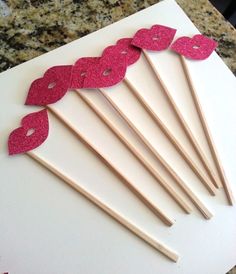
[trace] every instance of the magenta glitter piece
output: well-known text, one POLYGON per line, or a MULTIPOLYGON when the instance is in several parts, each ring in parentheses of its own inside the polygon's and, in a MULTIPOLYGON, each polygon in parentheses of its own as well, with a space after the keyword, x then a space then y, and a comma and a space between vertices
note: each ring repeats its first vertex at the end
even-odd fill
POLYGON ((150 28, 152 29, 141 29, 137 31, 133 38, 132 43, 135 46, 143 49, 155 51, 159 51, 167 49, 171 43, 175 35, 176 31, 177 30, 166 26, 159 25, 155 25, 150 28))
POLYGON ((75 66, 73 67, 72 74, 71 88, 98 88, 109 87, 114 85, 120 82, 124 78, 126 71, 127 64, 126 63, 126 58, 125 58, 111 54, 106 54, 105 56, 99 57, 94 57, 92 61, 91 57, 86 58, 82 58, 77 61, 75 66))
POLYGON ((104 56, 107 54, 120 55, 125 57, 126 59, 127 65, 129 65, 133 64, 140 58, 141 54, 141 49, 136 47, 131 44, 132 40, 132 38, 122 38, 117 41, 116 45, 108 46, 103 52, 102 56, 104 56))
POLYGON ((99 62, 99 61, 101 57, 84 57, 79 59, 78 59, 73 67, 72 71, 71 84, 70 88, 83 88, 84 82, 84 80, 87 74, 88 69, 90 69, 99 62))
POLYGON ((37 79, 33 81, 30 87, 29 92, 25 104, 28 105, 38 105, 43 106, 54 103, 61 99, 65 95, 67 91, 70 86, 71 78, 72 67, 74 67, 70 65, 65 66, 58 66, 52 67, 47 70, 42 78, 37 79))
POLYGON ((99 61, 101 57, 83 57, 79 59, 78 59, 74 65, 76 66, 80 66, 80 67, 85 69, 83 70, 87 70, 87 69, 91 64, 91 66, 99 62, 99 61))
POLYGON ((9 155, 12 155, 26 152, 31 150, 41 145, 47 138, 49 129, 47 110, 45 109, 38 112, 36 112, 26 115, 21 121, 21 126, 10 133, 8 141, 8 147, 9 155))
POLYGON ((209 57, 214 50, 217 46, 217 42, 216 42, 212 39, 200 34, 196 34, 198 35, 194 35, 192 38, 186 37, 182 37, 178 38, 172 45, 170 49, 190 59, 199 60, 203 60, 209 57))

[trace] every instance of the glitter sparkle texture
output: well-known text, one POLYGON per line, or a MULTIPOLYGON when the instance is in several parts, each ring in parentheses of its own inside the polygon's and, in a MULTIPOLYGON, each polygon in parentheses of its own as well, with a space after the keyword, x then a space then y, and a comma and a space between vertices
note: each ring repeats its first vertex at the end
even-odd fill
POLYGON ((191 38, 187 37, 181 37, 176 40, 171 46, 171 50, 172 50, 187 58, 195 60, 203 60, 209 57, 214 50, 217 46, 217 42, 216 42, 212 39, 200 34, 197 34, 191 38))
POLYGON ((104 50, 102 55, 104 56, 107 54, 120 55, 124 55, 122 56, 126 57, 126 62, 128 66, 133 64, 139 60, 141 53, 141 49, 132 45, 132 38, 122 38, 117 41, 116 45, 109 46, 106 48, 104 50))
POLYGON ((34 105, 45 106, 56 102, 62 98, 66 93, 69 87, 70 87, 72 66, 68 65, 69 66, 55 66, 48 69, 42 78, 37 79, 33 81, 30 87, 27 98, 25 104, 28 105, 34 105))
POLYGON ((152 29, 141 29, 137 31, 133 38, 132 43, 134 46, 139 47, 143 49, 154 51, 159 51, 167 49, 170 45, 172 41, 174 38, 176 31, 176 29, 161 25, 155 25, 150 28, 152 29))
POLYGON ((72 74, 72 84, 71 88, 97 88, 110 87, 122 81, 125 76, 127 66, 126 62, 126 58, 119 55, 114 55, 111 51, 111 53, 105 55, 101 57, 91 60, 91 57, 86 58, 82 58, 82 62, 81 63, 79 59, 76 63, 76 65, 73 69, 72 74), (81 64, 83 63, 83 67, 81 64), (76 83, 78 84, 76 87, 76 83))
POLYGON ((49 127, 47 110, 45 109, 38 112, 36 112, 26 115, 21 121, 21 127, 18 128, 11 132, 8 141, 8 147, 9 155, 19 154, 20 153, 24 153, 33 149, 39 146, 47 139, 49 131, 49 127))

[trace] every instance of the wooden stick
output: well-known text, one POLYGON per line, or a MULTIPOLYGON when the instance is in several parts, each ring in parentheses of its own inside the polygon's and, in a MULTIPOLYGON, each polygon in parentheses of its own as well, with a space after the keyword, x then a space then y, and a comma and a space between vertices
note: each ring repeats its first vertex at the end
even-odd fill
MULTIPOLYGON (((77 90, 77 94, 105 125, 109 128, 126 147, 146 169, 158 182, 160 177, 159 173, 153 168, 153 167, 132 144, 128 139, 123 136, 123 135, 113 123, 101 112, 97 106, 88 99, 87 98, 83 93, 77 90)), ((199 199, 193 192, 182 180, 174 171, 170 173, 178 183, 178 184, 185 193, 194 204, 196 207, 202 214, 206 219, 210 219, 213 215, 211 213, 199 199)))
POLYGON ((153 110, 145 100, 141 94, 130 81, 127 78, 123 80, 129 88, 132 93, 141 104, 153 120, 159 127, 168 139, 180 154, 193 171, 209 191, 212 195, 212 190, 214 195, 216 191, 216 190, 214 186, 210 180, 208 178, 198 167, 191 158, 185 150, 172 133, 153 110))
POLYGON ((205 168, 212 181, 217 188, 219 188, 221 184, 211 168, 207 158, 202 150, 195 137, 183 116, 177 105, 172 97, 172 96, 157 70, 153 64, 150 58, 147 53, 143 51, 145 57, 147 61, 150 65, 164 92, 177 117, 185 133, 192 145, 194 149, 205 168))
MULTIPOLYGON (((100 92, 113 108, 127 124, 133 131, 141 140, 147 147, 161 164, 165 167, 170 174, 174 177, 174 172, 169 165, 156 150, 151 144, 144 136, 135 126, 132 122, 119 108, 106 94, 106 93, 107 92, 102 89, 100 89, 99 88, 100 92)), ((160 184, 167 192, 186 213, 190 213, 191 211, 191 207, 185 201, 182 197, 178 195, 174 189, 160 176, 158 178, 159 185, 160 184)), ((177 183, 181 185, 180 181, 177 180, 177 183)))
POLYGON ((121 171, 116 168, 112 163, 111 161, 110 161, 97 150, 82 134, 57 111, 53 108, 51 106, 47 106, 48 110, 61 122, 79 139, 82 143, 100 159, 108 168, 114 174, 140 199, 162 222, 169 226, 173 225, 173 221, 168 217, 155 205, 143 194, 136 187, 130 180, 123 175, 121 171))
POLYGON ((230 205, 233 205, 235 201, 233 195, 232 191, 230 187, 227 179, 222 165, 215 145, 208 125, 203 111, 201 106, 200 101, 193 83, 193 81, 188 68, 184 57, 180 55, 180 59, 189 87, 197 112, 205 135, 216 167, 221 179, 228 201, 230 205))
POLYGON ((167 247, 155 239, 150 236, 145 232, 135 225, 129 221, 119 213, 107 205, 98 198, 89 192, 72 179, 67 176, 57 169, 51 164, 47 161, 32 152, 26 152, 27 155, 56 176, 75 190, 85 197, 115 220, 126 228, 138 237, 157 250, 175 263, 178 259, 178 255, 167 247))

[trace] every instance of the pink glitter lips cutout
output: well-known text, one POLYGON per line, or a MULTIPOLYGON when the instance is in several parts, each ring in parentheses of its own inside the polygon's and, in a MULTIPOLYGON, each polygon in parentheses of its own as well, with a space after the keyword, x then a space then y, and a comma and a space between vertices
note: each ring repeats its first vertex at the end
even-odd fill
POLYGON ((98 88, 109 87, 114 85, 120 82, 124 78, 126 71, 127 64, 126 63, 126 58, 121 56, 113 55, 111 51, 109 54, 104 55, 101 57, 96 57, 92 58, 90 57, 86 58, 82 58, 77 61, 72 71, 72 75, 71 88, 98 88))
POLYGON ((120 82, 124 78, 126 71, 127 66, 133 64, 139 59, 141 54, 141 50, 131 44, 133 38, 122 38, 114 45, 106 47, 104 50, 101 57, 92 57, 80 58, 75 64, 72 71, 72 75, 71 88, 96 88, 109 87, 114 85, 120 82))
POLYGON ((46 140, 48 135, 49 129, 47 110, 46 109, 36 112, 26 115, 21 121, 22 126, 12 131, 9 137, 8 142, 8 147, 9 155, 17 154, 26 152, 31 150, 39 146, 46 140))
POLYGON ((58 66, 52 67, 47 70, 42 78, 37 79, 33 81, 30 87, 29 92, 25 104, 28 105, 36 105, 45 106, 56 102, 62 98, 66 93, 69 87, 70 87, 72 66, 68 65, 69 66, 58 66))
POLYGON ((140 58, 141 54, 141 49, 136 47, 131 44, 133 39, 131 38, 122 38, 117 41, 116 45, 108 46, 108 47, 104 49, 102 56, 111 55, 118 55, 126 57, 126 62, 128 66, 135 63, 140 58))
POLYGON ((175 35, 176 31, 177 30, 166 26, 159 25, 155 25, 150 28, 152 29, 141 29, 136 32, 132 41, 132 45, 143 49, 155 51, 159 51, 167 49, 171 43, 175 35))
POLYGON ((87 71, 99 62, 100 58, 101 57, 84 57, 79 59, 78 59, 73 67, 72 71, 71 82, 70 88, 74 89, 79 88, 83 88, 85 79, 87 76, 87 71))
POLYGON ((192 38, 186 37, 182 37, 178 38, 172 45, 170 49, 190 59, 199 60, 203 60, 209 57, 214 50, 217 46, 217 42, 216 42, 212 39, 200 34, 196 34, 198 35, 194 35, 192 38))

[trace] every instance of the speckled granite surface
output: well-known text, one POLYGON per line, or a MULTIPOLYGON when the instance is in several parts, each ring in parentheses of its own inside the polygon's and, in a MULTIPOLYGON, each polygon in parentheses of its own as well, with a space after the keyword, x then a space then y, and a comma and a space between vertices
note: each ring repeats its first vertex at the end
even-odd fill
MULTIPOLYGON (((74 40, 123 18, 160 1, 157 0, 137 0, 133 1, 129 0, 108 0, 104 1, 90 0, 85 1, 75 0, 54 1, 50 0, 10 0, 6 1, 0 1, 0 72, 5 70, 49 51, 74 40)), ((207 35, 217 40, 219 44, 217 51, 232 71, 236 74, 236 32, 234 28, 224 20, 223 16, 219 14, 207 0, 177 0, 178 4, 180 5, 202 33, 207 35)), ((228 273, 236 274, 236 267, 228 273)))
MULTIPOLYGON (((125 17, 151 5, 160 1, 157 0, 134 1, 128 0, 108 0, 104 1, 90 0, 86 1, 74 0, 55 1, 49 0, 10 0, 6 1, 0 1, 6 4, 7 8, 1 13, 8 16, 0 16, 0 72, 7 69, 76 39, 125 17)), ((236 32, 232 26, 219 14, 207 0, 176 0, 199 29, 203 33, 216 39, 219 43, 218 52, 232 71, 236 74, 236 32)))

